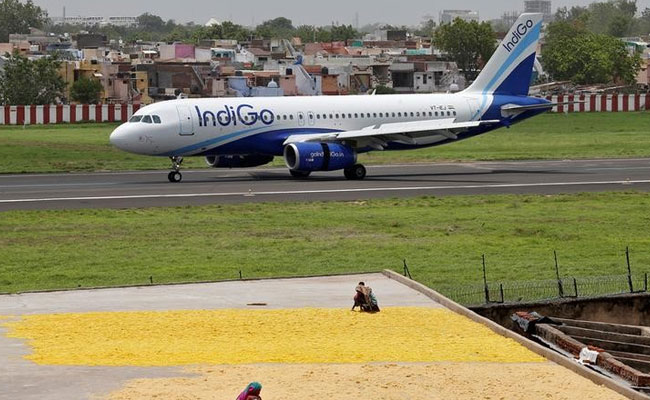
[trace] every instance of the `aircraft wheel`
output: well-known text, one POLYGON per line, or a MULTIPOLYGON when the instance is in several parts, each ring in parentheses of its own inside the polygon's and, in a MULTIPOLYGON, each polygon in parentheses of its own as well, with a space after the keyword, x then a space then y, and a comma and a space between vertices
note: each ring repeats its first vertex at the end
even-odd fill
POLYGON ((180 172, 176 171, 171 171, 168 175, 168 180, 173 183, 176 183, 181 182, 182 178, 182 174, 180 172))
POLYGON ((366 176, 367 172, 365 167, 361 164, 357 164, 352 167, 344 169, 344 174, 347 179, 352 180, 363 180, 366 176))
POLYGON ((290 170, 290 174, 295 178, 305 178, 311 175, 311 171, 306 171, 290 170))

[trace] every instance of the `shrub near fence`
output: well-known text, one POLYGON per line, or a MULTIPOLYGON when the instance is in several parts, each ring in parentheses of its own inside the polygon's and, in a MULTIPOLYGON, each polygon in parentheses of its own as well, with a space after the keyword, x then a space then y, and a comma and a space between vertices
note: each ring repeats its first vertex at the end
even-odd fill
POLYGON ((25 125, 48 124, 72 123, 83 122, 125 122, 137 111, 141 108, 141 104, 105 104, 91 105, 85 104, 83 105, 42 105, 8 106, 0 106, 0 125, 25 125))

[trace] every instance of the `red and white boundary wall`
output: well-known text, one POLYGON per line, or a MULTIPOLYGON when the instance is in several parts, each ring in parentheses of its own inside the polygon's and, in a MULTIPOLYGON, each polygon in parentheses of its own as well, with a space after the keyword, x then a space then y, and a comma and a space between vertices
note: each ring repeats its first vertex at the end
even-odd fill
MULTIPOLYGON (((85 122, 125 122, 142 106, 138 104, 104 104, 102 105, 50 105, 28 106, 0 106, 0 125, 16 125, 51 124, 85 122)), ((633 94, 629 95, 566 95, 550 96, 546 99, 555 103, 570 102, 578 102, 573 104, 562 104, 553 108, 552 112, 566 113, 583 112, 625 112, 650 110, 650 94, 633 94)))
POLYGON ((580 102, 572 104, 562 104, 553 108, 552 112, 558 112, 562 113, 567 112, 571 113, 576 112, 625 112, 650 110, 650 94, 612 95, 593 95, 567 95, 549 96, 546 99, 554 103, 570 102, 580 102))
POLYGON ((107 104, 89 105, 44 105, 32 106, 28 105, 22 106, 0 106, 0 125, 22 125, 45 124, 75 123, 80 122, 125 122, 142 106, 138 104, 107 104))

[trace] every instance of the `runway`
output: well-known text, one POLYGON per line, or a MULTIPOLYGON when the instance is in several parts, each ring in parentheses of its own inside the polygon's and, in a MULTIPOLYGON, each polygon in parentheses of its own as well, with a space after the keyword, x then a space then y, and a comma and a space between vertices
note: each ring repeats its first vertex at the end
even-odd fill
POLYGON ((491 194, 547 194, 631 190, 650 191, 650 159, 496 162, 445 163, 368 167, 368 177, 362 181, 347 181, 341 171, 316 173, 306 179, 293 179, 284 168, 241 170, 227 170, 209 169, 183 171, 184 179, 182 183, 172 184, 167 181, 167 171, 153 171, 79 174, 0 175, 0 211, 23 210, 101 208, 127 208, 257 202, 344 200, 363 200, 375 198, 409 197, 427 195, 437 196, 491 194))

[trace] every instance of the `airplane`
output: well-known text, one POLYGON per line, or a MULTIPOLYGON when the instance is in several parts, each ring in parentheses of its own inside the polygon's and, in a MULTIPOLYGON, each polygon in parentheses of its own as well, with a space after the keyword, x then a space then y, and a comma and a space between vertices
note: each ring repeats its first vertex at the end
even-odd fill
POLYGON ((203 156, 211 168, 249 168, 268 164, 276 157, 283 157, 291 176, 306 179, 312 172, 343 170, 346 179, 359 180, 366 178, 366 168, 357 162, 357 155, 371 151, 404 150, 443 145, 474 137, 546 112, 556 105, 544 99, 528 96, 537 46, 542 24, 542 14, 525 13, 521 15, 476 79, 466 90, 452 94, 370 95, 257 98, 222 98, 178 99, 152 104, 140 109, 125 123, 116 128, 109 137, 115 147, 131 153, 171 158, 172 166, 167 179, 171 182, 182 181, 181 164, 184 157, 203 156))

